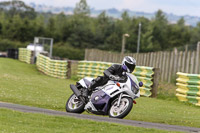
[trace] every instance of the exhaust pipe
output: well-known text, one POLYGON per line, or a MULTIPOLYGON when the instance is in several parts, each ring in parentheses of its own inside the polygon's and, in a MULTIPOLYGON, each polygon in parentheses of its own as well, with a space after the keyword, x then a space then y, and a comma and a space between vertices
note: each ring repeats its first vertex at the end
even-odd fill
POLYGON ((75 85, 71 84, 70 83, 70 87, 71 89, 78 98, 81 94, 80 92, 75 85))
POLYGON ((86 104, 85 101, 81 95, 80 91, 79 91, 75 85, 71 84, 70 83, 70 87, 74 94, 85 104, 86 104))

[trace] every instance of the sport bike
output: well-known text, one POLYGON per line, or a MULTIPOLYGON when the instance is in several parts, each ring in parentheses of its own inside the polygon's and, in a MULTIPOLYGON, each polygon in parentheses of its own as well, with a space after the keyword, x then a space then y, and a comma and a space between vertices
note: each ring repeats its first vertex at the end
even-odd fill
POLYGON ((66 104, 66 110, 67 112, 76 113, 81 113, 85 110, 94 114, 101 115, 109 115, 109 117, 116 118, 124 118, 131 110, 134 102, 135 105, 136 103, 135 99, 140 97, 140 93, 139 86, 141 87, 143 84, 142 82, 138 82, 137 78, 133 75, 129 73, 125 73, 123 77, 118 77, 117 80, 110 80, 104 85, 96 88, 91 94, 87 94, 87 89, 91 83, 93 79, 93 78, 86 77, 77 82, 76 85, 71 84, 70 87, 73 92, 73 93, 69 98, 66 104))

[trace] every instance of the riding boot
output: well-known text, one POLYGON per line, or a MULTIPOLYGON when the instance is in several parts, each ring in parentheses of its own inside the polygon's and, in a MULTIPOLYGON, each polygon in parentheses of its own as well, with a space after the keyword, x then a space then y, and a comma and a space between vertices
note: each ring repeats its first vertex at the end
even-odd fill
POLYGON ((102 76, 98 76, 97 78, 92 81, 88 88, 88 91, 90 95, 96 88, 97 87, 103 85, 107 82, 106 78, 105 78, 102 76))
POLYGON ((94 89, 96 85, 95 86, 96 82, 94 81, 89 85, 88 90, 90 92, 92 92, 94 89))
POLYGON ((84 97, 88 97, 89 96, 89 92, 88 89, 84 89, 82 92, 82 94, 84 97))

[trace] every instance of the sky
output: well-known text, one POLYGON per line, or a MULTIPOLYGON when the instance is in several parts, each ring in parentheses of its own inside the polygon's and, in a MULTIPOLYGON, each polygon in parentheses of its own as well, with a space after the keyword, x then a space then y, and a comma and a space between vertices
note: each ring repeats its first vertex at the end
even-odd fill
MULTIPOLYGON (((87 2, 90 7, 91 8, 100 9, 104 9, 115 8, 119 10, 126 9, 128 9, 134 11, 140 11, 150 13, 156 12, 159 9, 167 13, 172 13, 178 15, 184 15, 199 16, 200 18, 200 0, 87 0, 87 2)), ((25 3, 30 4, 28 3, 33 2, 36 4, 43 4, 53 6, 61 7, 65 7, 69 6, 71 7, 75 7, 76 3, 77 3, 81 0, 23 0, 25 3)), ((6 1, 4 0, 0 0, 1 1, 6 1)))

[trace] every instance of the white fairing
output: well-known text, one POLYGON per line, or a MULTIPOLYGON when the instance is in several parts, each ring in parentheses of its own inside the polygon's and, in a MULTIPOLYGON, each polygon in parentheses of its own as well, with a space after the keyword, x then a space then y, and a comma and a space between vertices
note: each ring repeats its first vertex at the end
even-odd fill
MULTIPOLYGON (((138 85, 139 88, 139 83, 136 77, 136 76, 133 75, 129 73, 125 73, 138 85)), ((134 96, 137 96, 138 99, 140 96, 140 89, 137 94, 134 96)))
POLYGON ((97 110, 92 103, 91 100, 85 105, 84 110, 85 108, 85 110, 90 108, 94 111, 98 111, 97 110))
MULTIPOLYGON (((124 92, 125 92, 131 97, 134 99, 140 97, 140 92, 139 90, 137 94, 134 94, 132 90, 131 89, 132 86, 131 81, 132 79, 137 85, 138 87, 139 85, 137 78, 133 75, 129 73, 126 73, 126 74, 128 78, 126 82, 124 83, 120 83, 121 88, 120 88, 116 85, 116 81, 110 81, 112 80, 108 81, 109 82, 105 85, 98 88, 101 89, 105 92, 105 93, 111 97, 113 97, 118 94, 124 92), (116 91, 116 93, 112 93, 114 92, 116 91)), ((92 82, 93 78, 88 77, 84 77, 86 78, 80 80, 79 82, 83 87, 87 88, 87 84, 86 86, 84 79, 86 79, 91 82, 92 82)))
MULTIPOLYGON (((124 83, 120 83, 121 88, 120 88, 116 85, 116 81, 113 81, 109 80, 107 84, 98 88, 102 89, 107 95, 110 95, 108 96, 112 97, 120 93, 125 92, 131 96, 129 97, 132 97, 134 99, 140 97, 140 92, 139 90, 137 94, 134 94, 132 90, 131 89, 131 80, 132 80, 138 85, 136 86, 140 86, 137 84, 139 84, 137 78, 133 75, 129 73, 126 73, 128 77, 128 80, 124 83), (116 91, 116 93, 112 93, 114 92, 116 91)), ((83 87, 87 88, 87 84, 86 86, 84 79, 86 79, 91 82, 92 82, 93 78, 88 77, 84 77, 86 78, 80 80, 79 82, 83 87)))
POLYGON ((138 81, 136 77, 136 76, 133 75, 129 73, 125 73, 138 85, 139 85, 138 81))
POLYGON ((102 89, 105 93, 111 97, 113 97, 119 94, 124 92, 128 94, 130 97, 134 99, 140 97, 140 92, 139 90, 137 94, 134 94, 132 90, 131 89, 132 86, 131 81, 132 79, 137 85, 138 87, 139 85, 138 86, 138 82, 137 78, 134 75, 127 73, 128 78, 126 82, 124 83, 120 83, 121 88, 120 88, 117 86, 115 81, 108 81, 108 83, 102 87, 102 89), (114 92, 116 93, 113 93, 114 92))
POLYGON ((85 78, 80 80, 79 82, 83 87, 87 88, 87 84, 86 86, 84 79, 86 79, 91 82, 92 82, 93 78, 89 77, 85 77, 85 78))

